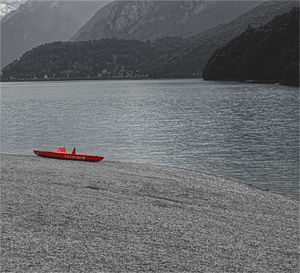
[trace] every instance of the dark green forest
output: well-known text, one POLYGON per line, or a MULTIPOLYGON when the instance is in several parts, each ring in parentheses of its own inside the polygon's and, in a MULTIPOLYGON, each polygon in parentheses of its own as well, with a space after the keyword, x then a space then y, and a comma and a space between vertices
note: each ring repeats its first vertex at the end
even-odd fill
POLYGON ((5 67, 2 71, 4 79, 78 79, 95 78, 126 77, 146 77, 143 71, 146 71, 144 64, 147 64, 151 58, 156 52, 154 48, 148 43, 137 41, 131 41, 112 39, 99 40, 82 42, 54 42, 41 45, 24 54, 20 59, 5 67))
POLYGON ((269 23, 259 28, 248 27, 246 31, 234 39, 225 46, 217 50, 209 60, 203 72, 203 78, 207 80, 226 80, 245 81, 268 82, 278 82, 288 85, 299 85, 299 8, 294 8, 288 13, 276 17, 269 23))
POLYGON ((167 56, 177 48, 186 43, 186 40, 180 37, 166 37, 152 42, 148 41, 146 42, 134 40, 105 39, 80 42, 54 42, 41 45, 27 52, 18 60, 16 60, 2 69, 2 80, 38 80, 42 79, 46 80, 55 79, 95 79, 118 78, 151 78, 165 75, 157 75, 156 71, 165 65, 165 60, 160 56, 167 56))

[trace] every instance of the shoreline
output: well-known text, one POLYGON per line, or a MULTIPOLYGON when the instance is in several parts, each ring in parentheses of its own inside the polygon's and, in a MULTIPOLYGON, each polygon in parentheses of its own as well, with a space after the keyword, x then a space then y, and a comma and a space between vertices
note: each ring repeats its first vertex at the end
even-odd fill
POLYGON ((300 202, 285 196, 257 189, 247 185, 220 177, 191 170, 174 168, 159 165, 105 161, 94 163, 66 160, 58 160, 29 156, 6 155, 0 154, 1 164, 2 271, 9 272, 18 270, 24 272, 145 272, 267 272, 296 272, 298 267, 299 247, 298 212, 300 202))
MULTIPOLYGON (((105 157, 103 161, 112 163, 121 164, 143 165, 148 166, 159 167, 163 167, 180 171, 180 170, 193 172, 201 174, 203 174, 215 177, 217 179, 222 179, 230 181, 233 183, 237 183, 252 188, 257 189, 264 192, 269 192, 269 193, 285 197, 300 202, 300 199, 296 196, 298 195, 286 194, 271 190, 268 188, 260 187, 260 186, 249 183, 244 182, 244 181, 223 175, 203 170, 190 169, 185 167, 176 167, 165 164, 146 163, 142 163, 127 161, 118 161, 106 160, 105 157)), ((8 156, 25 157, 37 157, 36 155, 22 154, 17 154, 1 153, 0 151, 0 157, 8 155, 8 156)), ((48 159, 59 160, 61 159, 45 158, 48 159)), ((96 162, 95 164, 99 164, 99 161, 98 163, 96 162)))

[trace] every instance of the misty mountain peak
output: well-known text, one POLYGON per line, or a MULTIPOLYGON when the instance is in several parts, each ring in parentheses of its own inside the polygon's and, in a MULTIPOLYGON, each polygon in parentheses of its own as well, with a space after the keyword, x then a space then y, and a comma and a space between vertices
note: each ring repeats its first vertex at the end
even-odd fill
POLYGON ((216 1, 206 0, 204 1, 114 1, 101 9, 73 36, 72 40, 77 41, 116 37, 117 38, 147 40, 155 40, 167 36, 179 36, 186 37, 197 34, 221 23, 228 22, 259 3, 252 1, 230 1, 218 0, 216 1))

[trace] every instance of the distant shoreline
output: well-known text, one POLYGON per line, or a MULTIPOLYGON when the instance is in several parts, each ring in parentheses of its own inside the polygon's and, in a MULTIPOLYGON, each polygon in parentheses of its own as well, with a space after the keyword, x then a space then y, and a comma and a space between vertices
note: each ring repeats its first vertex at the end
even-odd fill
POLYGON ((100 78, 94 77, 96 78, 65 78, 37 79, 20 79, 8 80, 4 79, 0 80, 0 82, 34 82, 61 81, 99 81, 118 80, 125 80, 123 81, 130 80, 155 80, 174 79, 204 79, 199 77, 195 77, 189 76, 191 77, 186 76, 188 77, 165 77, 159 78, 161 77, 153 78, 149 77, 145 77, 129 78, 131 77, 125 78, 100 78))
POLYGON ((204 80, 203 78, 199 77, 194 77, 190 76, 192 77, 173 77, 151 78, 101 78, 103 79, 95 78, 85 78, 63 79, 39 79, 33 80, 35 79, 27 80, 22 79, 16 80, 0 80, 0 83, 3 82, 53 82, 58 81, 56 82, 77 81, 120 81, 141 80, 174 80, 195 79, 202 80, 206 82, 233 82, 237 83, 258 84, 276 84, 284 86, 295 87, 300 87, 297 85, 292 85, 284 84, 277 80, 272 81, 270 80, 244 80, 244 81, 228 79, 229 80, 204 80))

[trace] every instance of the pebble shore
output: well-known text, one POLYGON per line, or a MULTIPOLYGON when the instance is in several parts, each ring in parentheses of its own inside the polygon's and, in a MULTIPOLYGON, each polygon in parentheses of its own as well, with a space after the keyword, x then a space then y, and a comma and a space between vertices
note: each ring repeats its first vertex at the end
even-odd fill
POLYGON ((31 156, 1 155, 1 272, 182 272, 256 272, 260 273, 285 272, 299 272, 299 201, 285 196, 265 191, 220 177, 190 170, 153 165, 104 161, 96 163, 50 159, 31 156))

